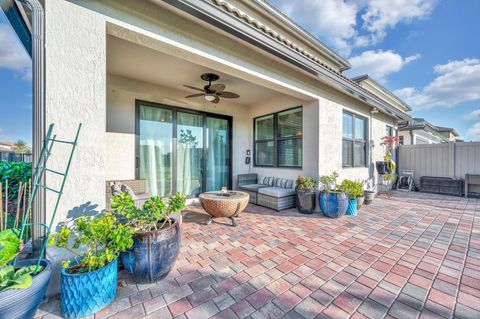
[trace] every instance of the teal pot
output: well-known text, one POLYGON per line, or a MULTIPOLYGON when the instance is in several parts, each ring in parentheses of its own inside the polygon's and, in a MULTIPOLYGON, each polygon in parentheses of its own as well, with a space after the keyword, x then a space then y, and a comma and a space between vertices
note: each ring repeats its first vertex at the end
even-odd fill
POLYGON ((373 191, 365 191, 364 194, 365 198, 364 203, 366 205, 370 205, 373 201, 375 196, 375 192, 373 191))
POLYGON ((174 219, 172 225, 156 231, 137 233, 134 239, 134 244, 132 248, 121 254, 123 266, 126 271, 133 276, 136 281, 145 282, 152 282, 164 278, 172 269, 179 255, 181 243, 181 231, 180 222, 174 219))
MULTIPOLYGON (((29 288, 23 289, 10 289, 0 292, 0 319, 26 319, 33 318, 46 292, 50 279, 52 267, 50 262, 46 260, 42 260, 40 264, 43 268, 43 270, 32 278, 32 284, 29 288)), ((24 260, 16 262, 16 268, 20 268, 26 266, 34 265, 39 261, 36 259, 32 259, 30 260, 24 260)))
POLYGON ((346 194, 342 192, 321 192, 319 196, 320 198, 320 207, 323 213, 327 217, 334 218, 338 218, 343 216, 346 212, 348 207, 348 198, 346 194))
POLYGON ((357 199, 353 198, 355 199, 349 199, 348 201, 348 205, 346 213, 346 215, 351 216, 356 216, 357 214, 357 199))
POLYGON ((312 214, 314 212, 315 206, 315 202, 316 195, 314 191, 297 191, 296 199, 296 203, 297 209, 300 213, 308 214, 312 214))
POLYGON ((108 305, 115 299, 117 286, 117 276, 118 266, 117 259, 102 268, 89 272, 78 274, 71 274, 67 273, 65 267, 61 272, 61 313, 64 318, 80 318, 92 315, 108 305))
POLYGON ((357 209, 361 209, 359 208, 364 204, 365 198, 365 196, 361 196, 356 198, 357 204, 357 209))

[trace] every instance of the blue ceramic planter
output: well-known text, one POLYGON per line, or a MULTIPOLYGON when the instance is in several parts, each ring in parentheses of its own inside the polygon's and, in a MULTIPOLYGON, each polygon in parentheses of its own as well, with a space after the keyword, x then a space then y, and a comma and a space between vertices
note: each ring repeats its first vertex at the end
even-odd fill
POLYGON ((325 216, 333 218, 337 218, 342 216, 346 213, 348 206, 348 198, 345 193, 321 192, 319 196, 320 198, 320 207, 322 211, 325 216))
MULTIPOLYGON (((26 289, 10 289, 0 292, 0 319, 23 318, 21 319, 33 318, 37 310, 39 305, 43 299, 49 283, 52 268, 50 262, 46 260, 42 260, 40 264, 44 267, 43 271, 36 275, 32 279, 32 285, 26 289)), ((19 268, 36 264, 37 260, 32 259, 30 260, 26 260, 18 261, 16 265, 19 268)))
POLYGON ((357 214, 357 199, 349 199, 348 201, 348 205, 346 213, 346 215, 352 216, 356 216, 357 214))
POLYGON ((121 254, 123 264, 126 271, 132 275, 136 281, 145 282, 152 282, 164 278, 170 272, 174 265, 179 254, 181 241, 181 230, 180 223, 175 220, 173 224, 160 230, 136 234, 134 240, 134 244, 132 248, 121 254))
POLYGON ((88 316, 97 312, 109 304, 115 299, 117 284, 117 270, 118 264, 116 258, 114 261, 102 268, 94 271, 80 274, 67 274, 66 269, 62 269, 61 276, 61 313, 64 318, 79 318, 88 316))

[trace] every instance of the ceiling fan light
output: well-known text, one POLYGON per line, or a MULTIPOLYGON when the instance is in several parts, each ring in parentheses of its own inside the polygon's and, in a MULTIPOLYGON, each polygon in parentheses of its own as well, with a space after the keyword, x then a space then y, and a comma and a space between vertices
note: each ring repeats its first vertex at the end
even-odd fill
POLYGON ((204 97, 205 100, 209 102, 211 102, 215 100, 216 98, 216 96, 212 94, 206 94, 204 97))

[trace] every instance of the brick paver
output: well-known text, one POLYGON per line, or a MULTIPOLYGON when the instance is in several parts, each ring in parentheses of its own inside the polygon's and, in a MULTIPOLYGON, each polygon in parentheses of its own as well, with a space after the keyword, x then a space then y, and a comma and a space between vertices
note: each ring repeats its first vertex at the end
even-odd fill
MULTIPOLYGON (((392 198, 378 196, 372 205, 362 207, 357 216, 331 220, 318 214, 302 215, 294 209, 278 212, 252 205, 238 218, 239 227, 231 227, 229 221, 219 219, 210 225, 203 225, 208 216, 198 207, 189 207, 183 214, 182 250, 174 270, 163 280, 153 284, 136 284, 122 271, 118 277, 126 282, 126 287, 119 287, 116 302, 96 314, 95 318, 169 318, 174 317, 192 319, 217 318, 480 318, 480 200, 415 193, 395 192, 392 198)), ((51 318, 58 314, 58 300, 41 305, 37 317, 47 316, 51 318)))

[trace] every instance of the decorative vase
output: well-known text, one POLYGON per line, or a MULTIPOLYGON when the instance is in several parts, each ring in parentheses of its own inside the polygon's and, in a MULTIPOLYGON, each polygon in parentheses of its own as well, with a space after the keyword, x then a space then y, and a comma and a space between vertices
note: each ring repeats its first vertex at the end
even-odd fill
POLYGON ((372 203, 374 199, 375 193, 374 191, 365 191, 364 193, 365 197, 364 204, 366 205, 370 205, 372 203))
POLYGON ((313 213, 313 212, 315 208, 315 192, 313 191, 297 191, 296 202, 297 209, 300 213, 309 214, 313 213))
POLYGON ((64 318, 80 318, 92 315, 111 303, 115 299, 117 287, 117 272, 118 264, 116 258, 114 261, 103 267, 94 271, 78 274, 69 274, 64 267, 61 272, 61 313, 64 318))
POLYGON ((357 214, 357 199, 353 198, 355 199, 349 199, 348 201, 348 205, 346 213, 346 215, 352 216, 356 216, 357 214))
POLYGON ((365 196, 361 196, 356 198, 357 202, 357 210, 361 208, 360 207, 364 204, 365 198, 365 196))
POLYGON ((173 219, 172 225, 159 230, 135 234, 134 243, 132 248, 121 254, 124 269, 138 281, 145 282, 152 282, 164 278, 170 272, 174 265, 179 254, 181 242, 181 229, 179 221, 173 219))
MULTIPOLYGON (((23 289, 8 289, 0 292, 0 318, 33 318, 46 292, 50 279, 52 267, 50 262, 46 260, 42 260, 40 264, 43 268, 43 270, 32 278, 32 284, 29 288, 23 289)), ((36 259, 30 259, 16 262, 16 268, 34 265, 39 261, 36 259)))
POLYGON ((376 169, 378 174, 381 175, 390 174, 391 172, 389 162, 385 161, 377 161, 376 164, 376 169))
POLYGON ((337 218, 342 216, 345 214, 348 207, 348 198, 345 193, 325 192, 320 192, 320 206, 322 211, 325 216, 333 218, 337 218))

